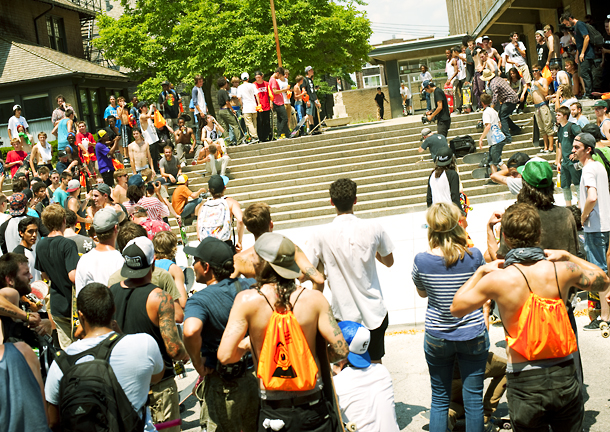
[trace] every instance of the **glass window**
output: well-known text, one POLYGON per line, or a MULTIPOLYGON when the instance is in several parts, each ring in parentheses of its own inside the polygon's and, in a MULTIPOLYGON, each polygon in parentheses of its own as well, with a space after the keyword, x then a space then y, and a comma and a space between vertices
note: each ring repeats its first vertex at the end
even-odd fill
POLYGON ((67 53, 67 49, 65 41, 65 30, 63 20, 64 19, 59 17, 53 16, 47 16, 47 29, 49 40, 50 46, 51 48, 62 52, 67 53))
POLYGON ((38 94, 26 96, 22 97, 22 101, 23 115, 26 119, 31 120, 50 117, 51 115, 48 92, 43 94, 38 94))
POLYGON ((90 89, 89 92, 91 103, 93 120, 95 125, 95 129, 99 129, 102 126, 100 118, 103 113, 101 112, 99 98, 99 90, 90 89))
POLYGON ((380 74, 375 76, 367 76, 363 77, 364 81, 364 86, 365 88, 370 87, 380 87, 381 85, 381 78, 380 74))
POLYGON ((8 123, 9 117, 13 116, 13 112, 12 108, 15 104, 15 102, 13 98, 9 99, 0 100, 0 122, 3 123, 8 123))
POLYGON ((82 109, 82 115, 85 116, 89 116, 90 113, 89 100, 87 93, 88 93, 87 89, 80 89, 79 95, 82 109))

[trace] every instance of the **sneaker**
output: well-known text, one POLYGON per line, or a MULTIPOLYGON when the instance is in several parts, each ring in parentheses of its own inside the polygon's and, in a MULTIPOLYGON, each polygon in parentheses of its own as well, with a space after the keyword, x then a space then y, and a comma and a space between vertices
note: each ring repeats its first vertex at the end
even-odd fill
POLYGON ((123 163, 126 164, 130 163, 129 162, 129 158, 125 157, 123 159, 123 163))
POLYGON ((498 426, 491 422, 489 422, 484 424, 484 432, 497 432, 501 429, 498 426))
POLYGON ((185 164, 187 163, 183 162, 180 164, 181 168, 183 168, 187 165, 185 164))
POLYGON ((602 320, 598 318, 599 319, 592 320, 590 324, 584 326, 583 329, 583 330, 588 331, 593 331, 600 330, 600 326, 602 322, 602 320))

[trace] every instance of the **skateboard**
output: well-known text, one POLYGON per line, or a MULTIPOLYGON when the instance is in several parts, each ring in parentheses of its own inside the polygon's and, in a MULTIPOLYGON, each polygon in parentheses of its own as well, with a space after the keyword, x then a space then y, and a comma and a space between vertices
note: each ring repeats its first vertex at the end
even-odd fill
POLYGON ((490 177, 489 168, 487 167, 484 167, 480 168, 476 168, 476 169, 472 171, 472 175, 473 179, 485 179, 490 177))
POLYGON ((606 338, 610 337, 610 328, 608 324, 609 323, 603 322, 600 324, 600 328, 602 336, 602 337, 606 338))
POLYGON ((190 396, 194 395, 194 391, 196 387, 196 386, 199 382, 199 378, 190 384, 186 387, 183 390, 179 391, 179 405, 182 405, 190 396))
POLYGON ((444 93, 446 97, 450 113, 454 112, 454 103, 453 90, 453 86, 450 84, 445 84, 444 89, 444 93))
POLYGON ((477 153, 472 153, 465 155, 462 159, 463 163, 468 164, 478 164, 482 162, 484 158, 487 154, 487 152, 475 152, 477 153))
MULTIPOLYGON (((326 400, 330 402, 335 415, 333 416, 336 420, 333 425, 334 432, 347 432, 343 422, 337 395, 334 386, 330 364, 327 352, 327 341, 319 334, 317 334, 316 341, 316 350, 319 360, 320 368, 319 372, 324 385, 323 390, 326 400)), ((352 432, 356 430, 355 425, 354 424, 352 429, 347 429, 347 431, 352 432)), ((351 422, 346 426, 350 427, 351 422)))
POLYGON ((462 90, 463 103, 462 108, 463 111, 469 113, 472 111, 471 94, 470 86, 465 86, 462 90))
POLYGON ((314 131, 319 128, 326 119, 326 117, 324 117, 324 119, 317 124, 313 129, 309 131, 308 135, 312 135, 314 131))
MULTIPOLYGON (((188 241, 186 233, 186 227, 183 226, 181 220, 180 222, 177 218, 177 221, 179 229, 182 242, 183 246, 187 246, 188 245, 188 241)), ((188 255, 186 255, 186 256, 188 260, 188 255)))
POLYGON ((502 419, 498 419, 494 422, 500 429, 505 430, 512 430, 512 426, 511 421, 509 418, 500 418, 502 419))
POLYGON ((300 134, 301 129, 306 122, 307 121, 307 117, 305 115, 298 123, 295 127, 291 132, 290 134, 290 138, 294 138, 300 134))

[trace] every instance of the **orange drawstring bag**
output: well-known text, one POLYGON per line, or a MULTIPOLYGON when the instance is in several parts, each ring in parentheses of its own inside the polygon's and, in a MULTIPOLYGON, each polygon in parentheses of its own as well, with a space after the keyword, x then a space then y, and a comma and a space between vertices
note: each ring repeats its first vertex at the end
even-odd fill
POLYGON ((166 122, 164 118, 158 110, 155 110, 154 117, 154 124, 155 128, 159 129, 163 128, 166 124, 166 122))

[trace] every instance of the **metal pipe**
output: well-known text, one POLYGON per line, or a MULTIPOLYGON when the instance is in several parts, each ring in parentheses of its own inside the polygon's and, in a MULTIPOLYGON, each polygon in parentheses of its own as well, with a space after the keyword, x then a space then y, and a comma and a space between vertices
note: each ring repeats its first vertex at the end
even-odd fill
POLYGON ((55 5, 53 4, 52 3, 50 8, 34 18, 34 24, 36 36, 36 43, 40 45, 40 40, 38 32, 37 20, 41 17, 45 15, 54 9, 55 5))

